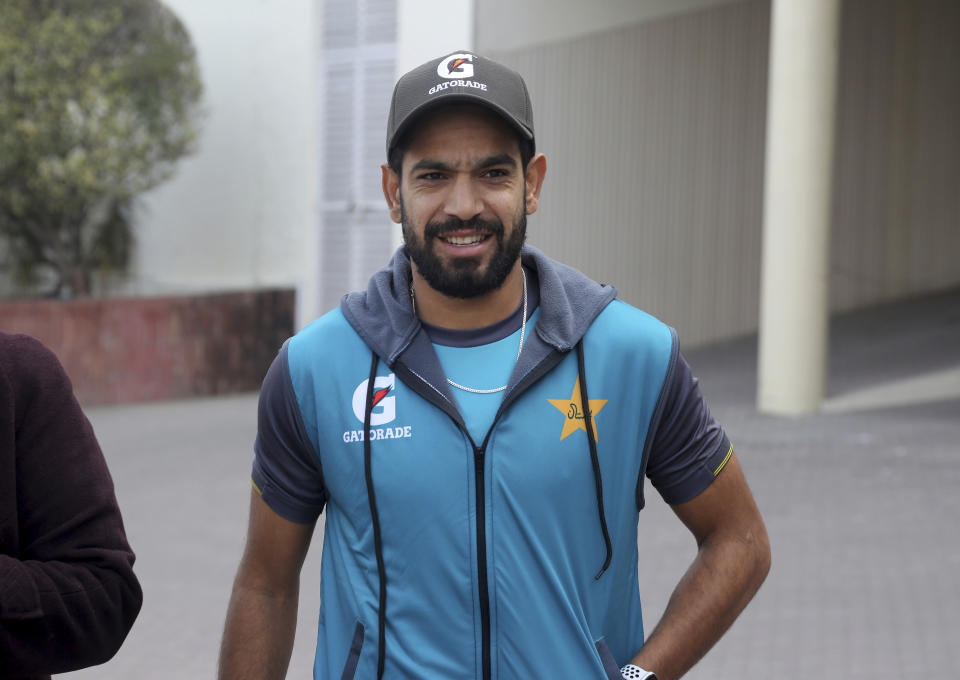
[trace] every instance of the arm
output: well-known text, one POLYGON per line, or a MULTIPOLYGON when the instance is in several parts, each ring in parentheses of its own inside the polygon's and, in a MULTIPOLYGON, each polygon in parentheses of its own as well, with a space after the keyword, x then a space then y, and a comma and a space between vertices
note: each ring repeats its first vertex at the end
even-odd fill
POLYGON ((247 542, 237 573, 227 614, 220 654, 219 677, 223 680, 260 680, 285 677, 295 635, 300 572, 311 540, 315 524, 326 503, 327 493, 319 461, 302 419, 291 380, 286 343, 269 369, 261 389, 258 411, 258 430, 252 474, 254 485, 251 495, 247 542))
POLYGON ((0 337, 0 450, 0 532, 0 677, 8 673, 47 674, 77 669, 105 662, 119 649, 140 609, 143 594, 132 569, 135 556, 128 545, 109 472, 92 429, 74 397, 70 382, 55 356, 37 341, 20 336, 0 337))
POLYGON ((299 591, 299 577, 315 525, 291 522, 278 515, 252 490, 247 542, 236 577, 228 610, 220 653, 219 676, 220 680, 264 680, 285 677, 294 639, 299 591))
POLYGON ((696 538, 698 549, 697 556, 675 589, 662 618, 632 662, 642 668, 656 672, 660 680, 678 679, 697 662, 723 634, 755 594, 769 571, 770 549, 764 524, 735 455, 713 483, 692 500, 673 506, 674 511, 696 538))

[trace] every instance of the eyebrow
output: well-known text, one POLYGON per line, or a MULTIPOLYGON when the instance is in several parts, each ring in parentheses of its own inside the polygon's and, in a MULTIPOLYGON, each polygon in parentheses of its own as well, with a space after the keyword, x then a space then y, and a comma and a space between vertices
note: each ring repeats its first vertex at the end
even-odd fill
MULTIPOLYGON (((474 169, 485 168, 498 165, 505 165, 515 169, 518 165, 516 159, 511 155, 507 153, 488 155, 480 159, 474 164, 474 169)), ((424 170, 437 170, 445 172, 451 172, 457 170, 454 166, 446 162, 433 159, 426 158, 420 160, 412 166, 410 172, 413 173, 424 170)))

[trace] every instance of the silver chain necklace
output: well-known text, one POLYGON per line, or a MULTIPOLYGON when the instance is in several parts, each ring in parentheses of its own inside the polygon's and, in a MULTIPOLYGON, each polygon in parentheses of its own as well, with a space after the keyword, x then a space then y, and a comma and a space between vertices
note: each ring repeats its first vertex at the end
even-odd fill
MULTIPOLYGON (((527 282, 525 272, 521 267, 523 290, 523 303, 521 329, 520 340, 516 360, 518 360, 524 343, 525 335, 525 329, 527 318, 527 282)), ((447 382, 452 386, 461 390, 476 394, 491 394, 503 391, 507 388, 506 384, 497 388, 489 389, 480 389, 468 387, 460 384, 446 377, 447 382)), ((414 314, 416 315, 416 305, 413 285, 411 281, 410 292, 410 296, 414 314)))

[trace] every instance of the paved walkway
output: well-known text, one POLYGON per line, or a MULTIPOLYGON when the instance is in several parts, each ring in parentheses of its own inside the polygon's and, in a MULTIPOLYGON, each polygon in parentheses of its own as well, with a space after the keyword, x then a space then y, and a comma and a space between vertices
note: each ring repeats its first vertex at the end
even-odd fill
MULTIPOLYGON (((756 339, 734 341, 688 353, 713 409, 730 434, 767 521, 774 552, 774 567, 759 596, 721 642, 687 678, 761 680, 816 677, 881 680, 917 677, 932 680, 960 678, 960 432, 960 295, 959 291, 847 315, 835 321, 832 329, 829 413, 794 419, 761 416, 754 411, 756 339)), ((105 666, 59 677, 105 679, 214 678, 220 633, 231 582, 242 547, 256 409, 254 395, 207 400, 94 409, 89 413, 110 463, 146 595, 144 609, 123 650, 105 666)), ((648 627, 661 613, 674 583, 693 555, 694 545, 667 507, 652 492, 640 523, 641 571, 648 627)), ((298 637, 288 678, 310 678, 318 601, 319 534, 305 568, 298 637)))

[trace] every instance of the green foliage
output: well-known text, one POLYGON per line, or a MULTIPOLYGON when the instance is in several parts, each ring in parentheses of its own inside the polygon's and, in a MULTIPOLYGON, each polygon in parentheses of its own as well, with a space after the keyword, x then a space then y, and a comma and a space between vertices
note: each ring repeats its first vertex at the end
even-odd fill
POLYGON ((131 217, 134 197, 171 176, 176 160, 193 150, 202 89, 193 46, 181 22, 158 0, 1 0, 0 5, 0 261, 24 287, 48 283, 54 295, 88 295, 93 274, 126 270, 133 245, 131 217))

